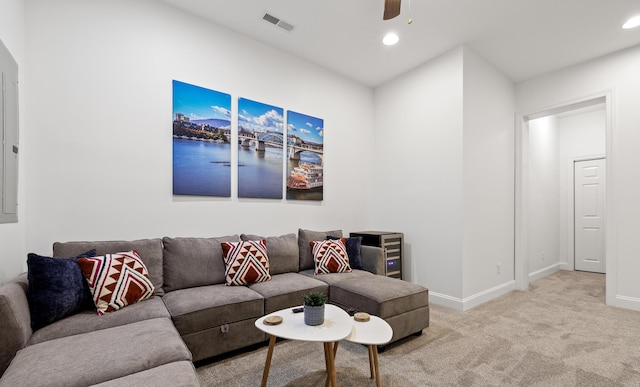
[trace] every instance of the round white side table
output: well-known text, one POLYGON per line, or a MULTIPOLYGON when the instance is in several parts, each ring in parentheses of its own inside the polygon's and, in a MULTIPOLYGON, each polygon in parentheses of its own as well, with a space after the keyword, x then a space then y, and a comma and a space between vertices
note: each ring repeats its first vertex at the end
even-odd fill
MULTIPOLYGON (((386 344, 392 339, 393 331, 389 324, 384 320, 376 316, 371 315, 369 321, 364 322, 360 322, 353 319, 353 328, 350 335, 344 339, 352 342, 367 345, 369 354, 370 376, 371 380, 375 378, 377 387, 381 386, 378 358, 378 353, 377 346, 386 344)), ((337 350, 337 342, 334 347, 334 357, 337 350)))

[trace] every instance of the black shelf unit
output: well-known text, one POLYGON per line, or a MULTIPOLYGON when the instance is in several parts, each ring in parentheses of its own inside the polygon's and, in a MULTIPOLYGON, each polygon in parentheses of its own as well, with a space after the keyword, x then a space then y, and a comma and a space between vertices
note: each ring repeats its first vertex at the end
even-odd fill
POLYGON ((394 278, 403 279, 403 255, 404 251, 403 240, 403 233, 395 232, 373 231, 363 231, 359 232, 351 232, 350 237, 362 237, 362 244, 364 245, 375 246, 383 248, 386 262, 385 269, 385 275, 394 278))

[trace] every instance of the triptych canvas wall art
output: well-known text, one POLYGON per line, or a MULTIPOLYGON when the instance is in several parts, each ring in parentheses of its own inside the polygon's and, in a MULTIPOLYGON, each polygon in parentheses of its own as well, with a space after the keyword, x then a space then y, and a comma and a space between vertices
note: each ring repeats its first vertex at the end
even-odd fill
POLYGON ((283 190, 286 190, 286 199, 301 200, 323 200, 323 137, 324 123, 322 119, 292 111, 285 112, 283 108, 244 98, 238 98, 237 127, 231 128, 232 114, 231 95, 174 80, 173 85, 173 195, 231 197, 232 170, 237 172, 237 197, 245 198, 283 199, 283 190), (232 167, 232 146, 237 146, 237 163, 232 167))

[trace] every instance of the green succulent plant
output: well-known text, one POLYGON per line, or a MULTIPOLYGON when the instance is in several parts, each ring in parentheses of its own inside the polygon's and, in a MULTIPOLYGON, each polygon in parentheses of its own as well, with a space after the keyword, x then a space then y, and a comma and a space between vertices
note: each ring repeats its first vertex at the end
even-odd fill
POLYGON ((321 306, 325 304, 327 300, 327 296, 321 293, 312 292, 310 293, 302 296, 304 305, 309 306, 321 306))

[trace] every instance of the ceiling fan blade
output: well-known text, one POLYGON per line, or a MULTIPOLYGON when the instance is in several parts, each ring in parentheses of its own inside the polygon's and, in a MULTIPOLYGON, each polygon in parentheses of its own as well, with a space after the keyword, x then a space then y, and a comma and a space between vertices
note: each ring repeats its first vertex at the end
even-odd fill
POLYGON ((388 20, 394 18, 400 14, 401 6, 401 0, 385 0, 385 5, 384 9, 383 20, 388 20))

